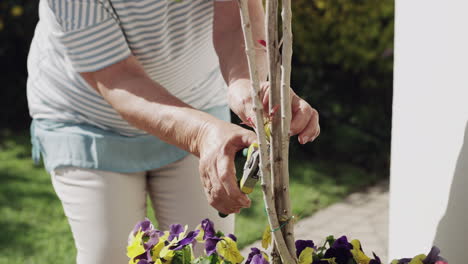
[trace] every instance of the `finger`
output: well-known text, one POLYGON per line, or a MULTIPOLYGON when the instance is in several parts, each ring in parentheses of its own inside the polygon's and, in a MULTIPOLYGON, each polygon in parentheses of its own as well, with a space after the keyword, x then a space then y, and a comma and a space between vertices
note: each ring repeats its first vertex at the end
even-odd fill
POLYGON ((320 128, 318 120, 318 115, 313 114, 307 125, 302 132, 299 133, 298 139, 301 144, 305 144, 308 142, 313 141, 317 137, 320 132, 320 128))
POLYGON ((256 133, 250 130, 245 130, 241 135, 233 144, 233 145, 237 148, 233 151, 236 152, 241 149, 247 147, 256 142, 257 142, 257 137, 256 133))
POLYGON ((209 191, 208 194, 208 198, 209 204, 219 212, 226 214, 229 214, 233 212, 228 208, 230 208, 224 200, 226 199, 227 195, 222 184, 221 184, 219 180, 216 176, 217 175, 216 170, 216 164, 213 164, 213 167, 208 168, 210 169, 205 170, 207 177, 205 177, 209 180, 212 187, 209 191))
POLYGON ((321 132, 320 127, 320 125, 318 125, 318 131, 317 132, 311 140, 312 141, 314 141, 320 134, 320 130, 321 132))
POLYGON ((313 114, 313 110, 311 106, 306 102, 304 100, 300 100, 296 109, 294 109, 293 113, 293 117, 292 117, 290 130, 291 132, 291 136, 301 133, 305 128, 308 124, 310 119, 311 119, 313 114))
POLYGON ((269 109, 269 102, 270 88, 268 83, 266 82, 267 83, 262 83, 261 89, 261 93, 263 98, 259 98, 262 99, 263 108, 266 113, 269 109))
POLYGON ((235 174, 234 155, 231 153, 226 153, 218 159, 217 166, 218 177, 225 190, 227 194, 227 198, 231 201, 226 201, 232 203, 232 207, 250 207, 250 201, 246 195, 241 192, 238 186, 235 174))

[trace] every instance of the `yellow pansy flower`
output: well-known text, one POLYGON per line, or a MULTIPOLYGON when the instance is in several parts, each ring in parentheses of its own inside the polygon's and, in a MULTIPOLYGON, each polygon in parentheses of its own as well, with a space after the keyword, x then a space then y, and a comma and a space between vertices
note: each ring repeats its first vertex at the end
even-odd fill
POLYGON ((328 263, 329 264, 337 264, 335 260, 335 258, 331 258, 327 259, 321 259, 327 261, 328 263))
POLYGON ((216 250, 218 254, 226 260, 234 264, 241 263, 244 259, 238 250, 236 242, 229 237, 223 237, 216 245, 216 250))
POLYGON ((143 246, 142 239, 144 232, 140 231, 132 238, 131 238, 130 242, 127 248, 127 256, 131 259, 129 260, 133 260, 133 258, 142 254, 146 251, 145 250, 143 246))
POLYGON ((205 233, 200 223, 196 228, 195 230, 200 230, 196 238, 196 241, 200 243, 204 243, 204 242, 203 238, 205 233))
POLYGON ((423 260, 427 257, 426 256, 425 254, 421 254, 416 256, 407 264, 423 264, 423 260))
POLYGON ((155 260, 159 259, 161 251, 165 246, 165 242, 166 242, 169 235, 169 232, 166 231, 163 236, 159 238, 159 242, 153 247, 152 252, 153 253, 152 256, 153 260, 155 260))
POLYGON ((354 259, 357 263, 358 264, 367 264, 372 260, 367 256, 366 256, 364 252, 361 249, 361 245, 360 241, 355 239, 351 241, 353 248, 351 251, 352 254, 354 259))
POLYGON ((161 250, 159 255, 161 260, 162 258, 164 263, 165 264, 170 264, 172 260, 173 256, 174 258, 175 253, 174 251, 169 249, 169 246, 166 246, 161 250))
POLYGON ((314 249, 310 247, 306 247, 300 254, 298 259, 298 263, 301 264, 311 264, 313 260, 313 255, 314 249))

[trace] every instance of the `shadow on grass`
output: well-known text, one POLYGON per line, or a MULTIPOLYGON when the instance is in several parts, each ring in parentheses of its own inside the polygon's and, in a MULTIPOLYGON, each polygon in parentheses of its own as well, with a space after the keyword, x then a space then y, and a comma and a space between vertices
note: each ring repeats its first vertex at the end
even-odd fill
POLYGON ((3 219, 0 219, 0 252, 3 252, 2 255, 9 255, 8 252, 23 252, 23 256, 30 256, 35 255, 37 251, 34 241, 27 238, 27 234, 34 230, 31 224, 26 222, 15 222, 3 219))
POLYGON ((5 134, 0 135, 0 245, 0 254, 4 257, 11 256, 11 259, 26 258, 40 254, 43 249, 43 244, 54 232, 46 233, 57 220, 63 219, 63 215, 57 212, 56 208, 60 208, 60 203, 54 192, 51 184, 48 175, 42 167, 35 167, 30 158, 30 146, 28 134, 24 132, 19 134, 5 136, 5 134))

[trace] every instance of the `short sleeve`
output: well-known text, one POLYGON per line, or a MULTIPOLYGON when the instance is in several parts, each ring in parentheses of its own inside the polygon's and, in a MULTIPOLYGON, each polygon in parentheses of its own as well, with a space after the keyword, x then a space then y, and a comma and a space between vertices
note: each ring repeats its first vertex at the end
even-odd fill
POLYGON ((124 34, 118 22, 117 16, 110 6, 97 0, 48 0, 49 5, 62 30, 58 35, 58 39, 74 69, 78 72, 91 72, 99 70, 118 62, 128 57, 131 53, 124 34))

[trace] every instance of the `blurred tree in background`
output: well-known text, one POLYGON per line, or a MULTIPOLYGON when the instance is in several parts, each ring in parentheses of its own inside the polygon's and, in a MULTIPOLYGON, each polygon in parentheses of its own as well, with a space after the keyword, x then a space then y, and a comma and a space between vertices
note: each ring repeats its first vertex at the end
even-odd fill
POLYGON ((28 127, 30 121, 27 107, 26 94, 26 83, 27 77, 26 60, 30 45, 38 18, 38 0, 0 0, 0 78, 2 89, 0 89, 0 97, 2 101, 0 105, 0 128, 11 128, 18 129, 28 127))
MULTIPOLYGON (((382 175, 387 175, 390 145, 393 61, 393 0, 294 0, 293 6, 294 40, 293 75, 293 86, 296 91, 320 111, 322 133, 316 143, 303 146, 293 144, 293 150, 297 159, 304 154, 309 159, 349 163, 382 175)), ((26 60, 37 17, 37 0, 0 0, 0 64, 2 87, 0 97, 2 101, 0 108, 0 128, 23 129, 28 128, 29 120, 26 99, 26 60)))
POLYGON ((295 91, 317 108, 320 114, 321 134, 316 143, 294 147, 316 158, 336 162, 348 162, 384 176, 388 175, 390 147, 393 73, 393 38, 394 4, 392 0, 294 0, 293 9, 294 50, 292 80, 295 91))

